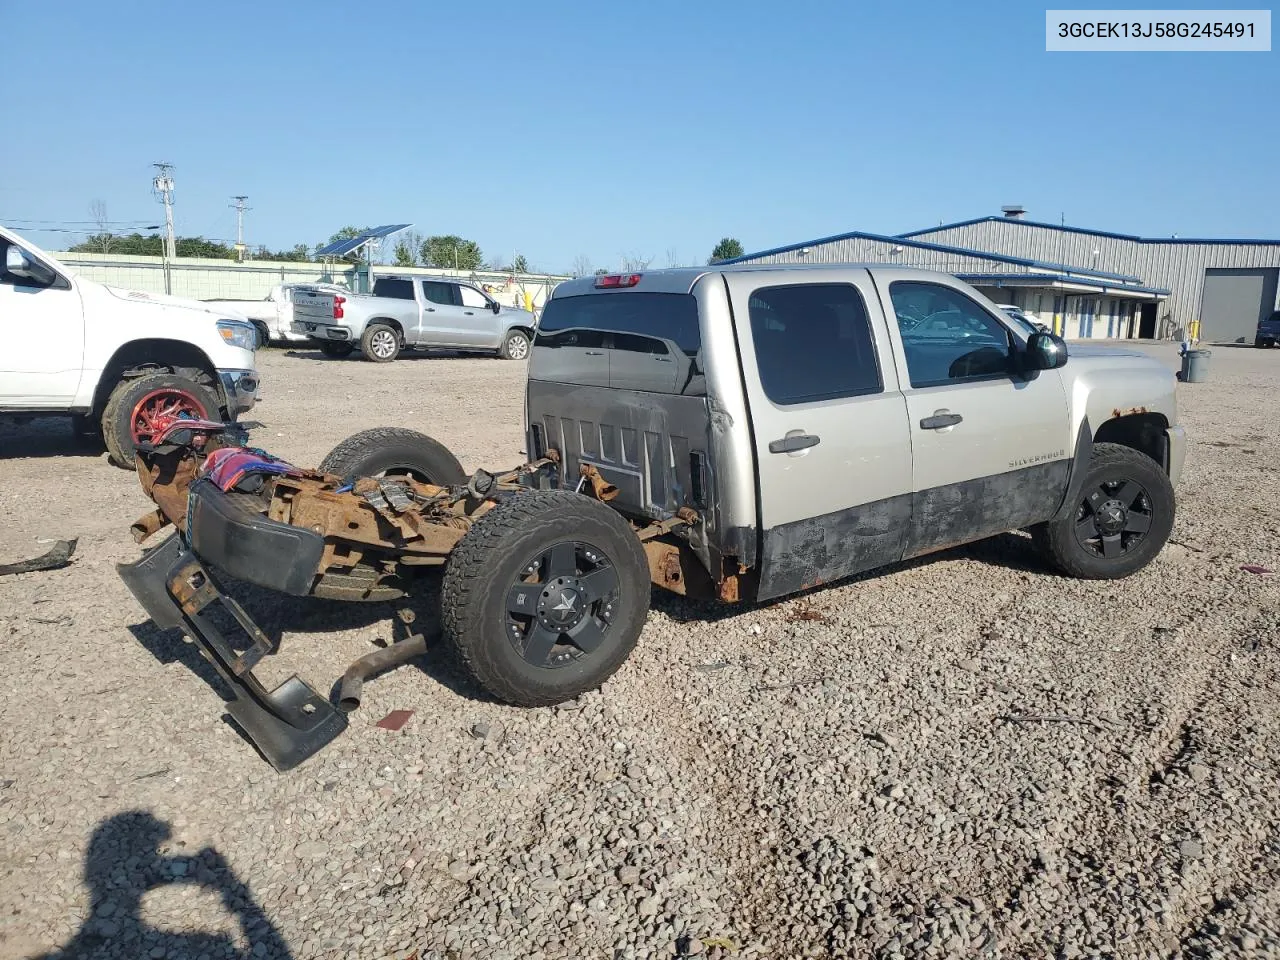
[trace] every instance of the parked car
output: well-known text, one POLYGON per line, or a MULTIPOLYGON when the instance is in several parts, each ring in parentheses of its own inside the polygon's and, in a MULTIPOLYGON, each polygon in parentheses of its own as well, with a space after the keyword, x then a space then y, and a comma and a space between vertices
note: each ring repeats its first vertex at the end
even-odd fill
MULTIPOLYGON (((265 346, 272 342, 293 341, 306 341, 308 336, 293 329, 293 292, 300 284, 281 284, 273 287, 267 297, 260 300, 245 300, 215 299, 202 301, 214 309, 233 312, 253 323, 259 334, 259 346, 265 346)), ((316 289, 339 295, 349 294, 348 288, 337 284, 307 284, 308 289, 316 289)))
POLYGON ((202 418, 234 419, 254 406, 258 384, 254 353, 258 335, 250 323, 195 301, 114 288, 78 277, 52 257, 8 230, 0 228, 0 313, 4 340, 0 350, 0 414, 7 418, 56 415, 72 416, 80 432, 101 436, 112 459, 121 466, 133 466, 135 443, 152 439, 156 418, 180 412, 202 418))
POLYGON ((1172 371, 1140 353, 1090 345, 1070 348, 1057 335, 1027 331, 972 288, 950 275, 882 265, 803 267, 743 265, 589 277, 560 284, 546 306, 532 348, 526 392, 526 464, 509 471, 465 473, 445 446, 415 431, 383 427, 349 437, 309 472, 253 449, 167 444, 155 452, 149 496, 186 535, 169 540, 119 572, 157 624, 190 632, 236 695, 228 710, 274 765, 290 767, 339 735, 367 677, 423 652, 421 633, 353 662, 339 685, 339 709, 296 675, 269 693, 249 669, 269 647, 238 653, 199 611, 220 597, 213 570, 283 593, 356 600, 392 600, 413 589, 413 572, 444 566, 441 613, 444 640, 477 683, 500 700, 527 706, 555 704, 598 686, 628 658, 645 624, 652 583, 683 595, 751 602, 797 593, 884 565, 1020 528, 1029 529, 1051 565, 1070 576, 1105 579, 1129 576, 1153 561, 1171 533, 1186 439, 1177 419, 1172 371), (896 316, 956 317, 957 337, 918 337, 896 316))
POLYGON ((1274 347, 1280 340, 1280 310, 1276 310, 1269 317, 1259 322, 1255 338, 1255 347, 1274 347))
POLYGON ((1051 333, 1052 331, 1047 325, 1025 313, 1022 309, 1014 305, 1006 304, 998 304, 999 308, 1016 321, 1024 325, 1024 327, 1032 331, 1051 333))
POLYGON ((316 288, 298 287, 294 295, 294 331, 312 339, 327 356, 347 357, 358 345, 365 359, 377 362, 393 361, 402 350, 439 348, 491 353, 507 359, 526 360, 537 321, 530 311, 504 306, 474 284, 460 280, 414 277, 379 276, 370 295, 337 294, 316 288))

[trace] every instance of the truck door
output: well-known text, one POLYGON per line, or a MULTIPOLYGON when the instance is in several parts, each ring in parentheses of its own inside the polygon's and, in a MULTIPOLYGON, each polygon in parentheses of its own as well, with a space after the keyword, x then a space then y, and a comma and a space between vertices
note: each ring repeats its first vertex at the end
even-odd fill
POLYGON ((905 400, 898 387, 887 324, 867 270, 853 270, 818 282, 794 271, 727 273, 754 437, 759 489, 761 544, 759 597, 777 597, 901 559, 911 515, 911 452, 905 400))
POLYGON ((909 416, 913 459, 912 476, 913 506, 907 557, 1016 529, 1047 519, 1056 509, 1066 488, 1068 466, 1074 451, 1064 386, 1058 370, 1040 371, 1030 378, 1014 372, 1014 350, 1019 343, 1007 322, 961 287, 941 280, 920 281, 907 272, 885 274, 882 293, 896 316, 894 350, 909 416))
POLYGON ((501 344, 503 331, 500 324, 499 315, 494 313, 488 299, 478 290, 467 284, 455 284, 460 300, 462 319, 460 326, 460 333, 464 338, 464 345, 488 349, 497 349, 501 344))
POLYGON ((7 265, 11 259, 15 264, 36 258, 22 247, 0 236, 0 333, 5 345, 0 350, 0 406, 37 408, 70 404, 74 400, 82 374, 85 329, 81 296, 77 288, 65 277, 55 274, 52 282, 42 283, 10 272, 7 265))
POLYGON ((462 314, 461 301, 458 295, 456 283, 444 281, 422 280, 421 284, 420 323, 415 343, 428 346, 453 347, 462 345, 464 318, 462 314))

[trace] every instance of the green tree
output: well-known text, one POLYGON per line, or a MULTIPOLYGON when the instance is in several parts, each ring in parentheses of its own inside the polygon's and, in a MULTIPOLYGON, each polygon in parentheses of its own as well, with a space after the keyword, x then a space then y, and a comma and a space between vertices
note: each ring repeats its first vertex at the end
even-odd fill
POLYGON ((261 261, 308 262, 311 258, 311 253, 306 244, 296 244, 291 250, 272 251, 264 246, 259 246, 250 259, 261 261))
MULTIPOLYGON (((181 257, 197 257, 215 259, 236 259, 234 248, 221 242, 200 237, 177 237, 176 242, 176 256, 181 257)), ((135 232, 128 235, 115 237, 109 246, 112 251, 124 255, 140 255, 163 256, 163 239, 157 234, 145 235, 135 232)), ((103 252, 105 239, 99 234, 69 248, 71 252, 103 252)))
POLYGON ((521 254, 517 254, 514 259, 511 265, 511 271, 520 274, 526 274, 530 272, 530 268, 527 260, 525 256, 521 254))
POLYGON ((744 247, 737 239, 729 237, 723 237, 715 247, 707 263, 711 264, 744 256, 744 247))
POLYGON ((464 239, 456 235, 432 235, 422 242, 420 252, 421 261, 426 266, 467 271, 474 271, 480 269, 484 262, 481 249, 475 241, 464 239))
POLYGON ((417 256, 414 250, 404 241, 399 241, 394 248, 394 265, 400 267, 411 267, 416 265, 417 261, 417 256))

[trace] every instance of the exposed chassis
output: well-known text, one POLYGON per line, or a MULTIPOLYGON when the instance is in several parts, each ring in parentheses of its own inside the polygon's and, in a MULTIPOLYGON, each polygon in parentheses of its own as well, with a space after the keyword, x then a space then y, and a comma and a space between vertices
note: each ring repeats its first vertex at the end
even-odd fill
MULTIPOLYGON (((139 544, 171 524, 177 532, 134 563, 117 565, 120 576, 157 626, 185 631, 235 694, 227 712, 276 770, 289 770, 328 744, 347 727, 346 712, 358 706, 360 682, 423 652, 423 639, 416 635, 355 661, 341 680, 336 705, 296 675, 269 692, 252 673, 256 664, 274 648, 243 608, 221 590, 215 571, 277 592, 358 601, 393 600, 406 595, 413 570, 442 566, 475 522, 505 498, 560 485, 556 454, 495 475, 478 470, 465 485, 443 486, 405 477, 352 479, 300 469, 243 446, 244 435, 214 422, 182 420, 170 426, 156 443, 138 448, 137 469, 142 488, 158 506, 133 524, 131 531, 139 544)), ((700 521, 696 513, 687 509, 660 521, 629 521, 646 554, 653 583, 684 594, 691 566, 673 534, 700 521)), ((593 467, 584 466, 577 487, 580 493, 606 503, 617 493, 593 467)))

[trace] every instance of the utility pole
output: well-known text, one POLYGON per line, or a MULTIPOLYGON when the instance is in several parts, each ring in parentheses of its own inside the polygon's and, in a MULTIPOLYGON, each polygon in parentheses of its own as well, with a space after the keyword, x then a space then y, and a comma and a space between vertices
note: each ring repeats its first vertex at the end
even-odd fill
POLYGON ((244 213, 251 208, 245 207, 246 195, 238 195, 233 197, 236 202, 234 208, 237 213, 237 239, 235 247, 239 261, 245 260, 245 245, 243 239, 243 223, 244 213))
POLYGON ((172 207, 173 199, 174 181, 172 177, 172 163, 154 163, 153 166, 157 168, 157 174, 153 180, 153 190, 165 207, 166 221, 165 262, 164 270, 166 294, 172 294, 171 271, 171 261, 176 258, 176 242, 172 207))

